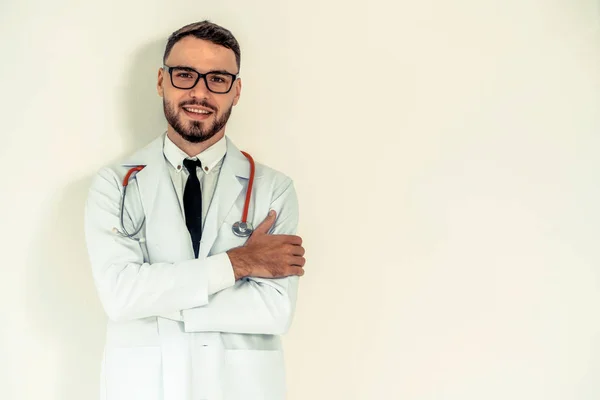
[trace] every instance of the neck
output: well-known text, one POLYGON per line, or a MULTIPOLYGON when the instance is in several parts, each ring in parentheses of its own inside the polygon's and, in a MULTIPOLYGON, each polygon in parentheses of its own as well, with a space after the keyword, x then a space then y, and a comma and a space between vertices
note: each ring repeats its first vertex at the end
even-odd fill
POLYGON ((206 141, 198 143, 194 143, 186 141, 183 137, 176 132, 174 130, 171 126, 168 126, 167 135, 172 142, 189 156, 192 157, 197 155, 201 153, 213 145, 221 139, 222 139, 226 131, 223 129, 213 136, 213 137, 206 141))

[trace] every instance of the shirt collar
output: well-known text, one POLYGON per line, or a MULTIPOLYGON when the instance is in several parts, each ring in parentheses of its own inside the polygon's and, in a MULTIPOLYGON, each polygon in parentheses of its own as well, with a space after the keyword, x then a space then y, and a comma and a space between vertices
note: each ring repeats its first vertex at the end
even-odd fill
POLYGON ((193 157, 190 157, 174 143, 171 140, 166 134, 165 137, 163 151, 165 157, 178 173, 183 169, 183 160, 187 158, 198 159, 202 162, 202 170, 207 174, 211 172, 219 163, 226 153, 227 147, 226 141, 224 136, 217 142, 199 154, 193 157))

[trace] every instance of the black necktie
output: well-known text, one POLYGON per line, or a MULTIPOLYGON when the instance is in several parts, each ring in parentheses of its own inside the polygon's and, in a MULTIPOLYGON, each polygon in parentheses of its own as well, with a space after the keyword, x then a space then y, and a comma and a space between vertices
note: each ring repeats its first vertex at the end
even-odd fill
POLYGON ((200 160, 183 159, 183 163, 189 173, 189 176, 186 183, 183 196, 183 200, 186 224, 190 234, 196 259, 198 257, 199 247, 202 231, 202 197, 200 183, 197 174, 196 167, 202 167, 200 160))

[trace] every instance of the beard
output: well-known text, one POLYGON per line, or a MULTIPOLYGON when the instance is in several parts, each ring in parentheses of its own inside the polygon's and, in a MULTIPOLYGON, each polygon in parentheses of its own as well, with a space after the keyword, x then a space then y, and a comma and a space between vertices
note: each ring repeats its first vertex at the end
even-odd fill
POLYGON ((220 117, 214 106, 205 101, 188 101, 180 103, 180 107, 187 105, 199 105, 210 109, 215 114, 215 118, 213 122, 209 124, 206 122, 193 120, 185 123, 182 117, 178 117, 176 110, 172 103, 163 98, 163 108, 166 119, 170 126, 185 140, 192 143, 198 143, 206 141, 213 137, 224 128, 232 112, 233 102, 229 107, 220 117))

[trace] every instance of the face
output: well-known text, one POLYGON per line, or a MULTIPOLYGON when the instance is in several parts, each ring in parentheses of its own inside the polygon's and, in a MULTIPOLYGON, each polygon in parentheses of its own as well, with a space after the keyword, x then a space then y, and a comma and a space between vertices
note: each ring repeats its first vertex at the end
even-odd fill
MULTIPOLYGON (((169 72, 159 68, 157 88, 159 94, 163 99, 163 106, 169 128, 189 142, 196 143, 207 141, 216 135, 222 136, 233 107, 239 100, 241 89, 241 80, 237 79, 228 93, 222 94, 213 93, 207 88, 204 80, 200 79, 192 89, 180 89, 172 85, 169 72)), ((232 50, 192 36, 187 36, 174 45, 165 63, 168 66, 189 67, 201 73, 206 73, 212 71, 224 71, 234 74, 238 72, 235 55, 232 50)))

